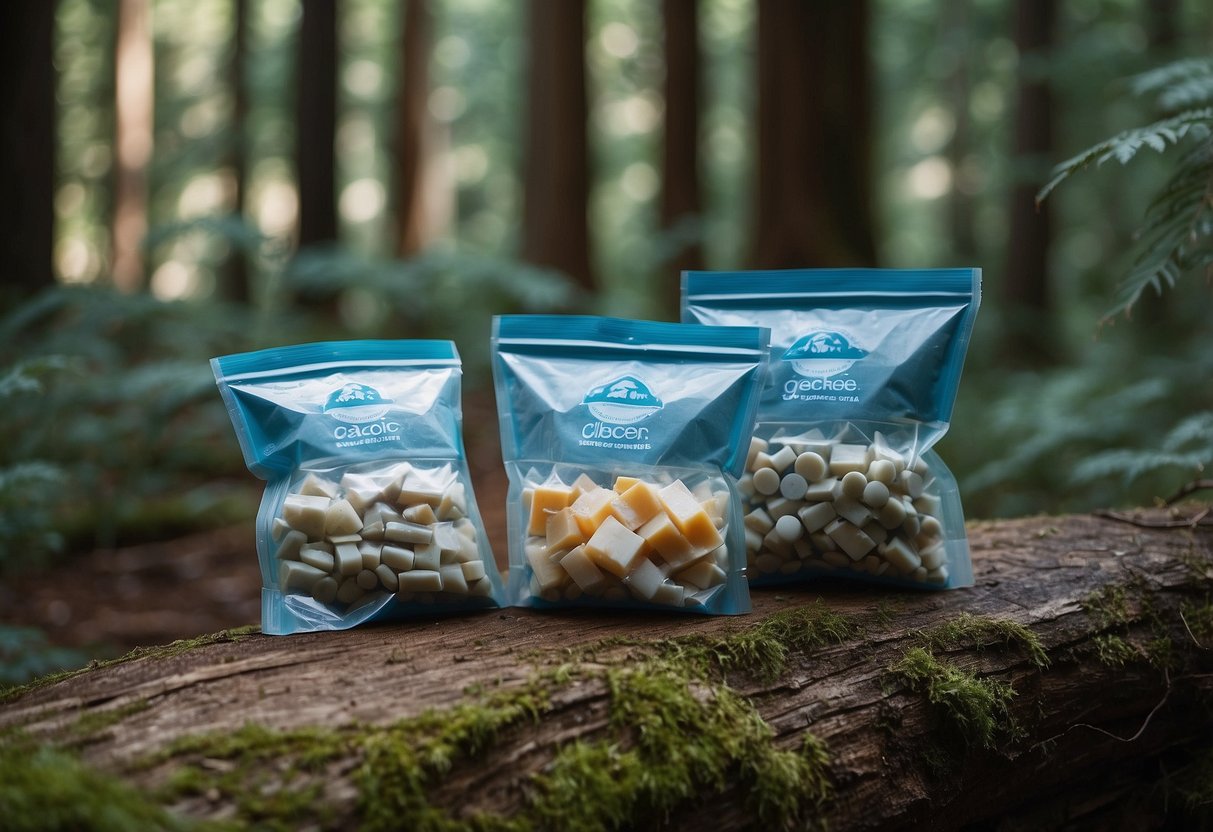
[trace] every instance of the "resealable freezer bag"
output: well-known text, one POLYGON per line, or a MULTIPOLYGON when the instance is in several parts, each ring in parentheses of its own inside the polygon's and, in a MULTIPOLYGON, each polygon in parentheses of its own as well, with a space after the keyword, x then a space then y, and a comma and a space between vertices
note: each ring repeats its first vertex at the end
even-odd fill
POLYGON ((313 343, 214 358, 211 363, 249 470, 267 482, 257 520, 257 546, 262 575, 262 630, 270 634, 344 629, 372 620, 386 620, 413 614, 498 606, 504 594, 475 501, 461 438, 460 358, 450 341, 400 340, 313 343))
POLYGON ((714 325, 759 325, 771 328, 771 360, 740 488, 744 499, 748 563, 753 584, 776 583, 814 574, 838 574, 910 586, 947 588, 972 585, 972 570, 956 480, 932 448, 948 429, 963 362, 980 298, 980 270, 811 269, 780 271, 683 273, 682 320, 714 325))
POLYGON ((520 315, 495 317, 491 344, 504 459, 510 483, 507 508, 510 563, 508 596, 514 604, 539 607, 576 606, 670 609, 717 614, 743 613, 750 609, 737 477, 741 474, 768 357, 766 329, 751 327, 714 327, 575 316, 520 315))

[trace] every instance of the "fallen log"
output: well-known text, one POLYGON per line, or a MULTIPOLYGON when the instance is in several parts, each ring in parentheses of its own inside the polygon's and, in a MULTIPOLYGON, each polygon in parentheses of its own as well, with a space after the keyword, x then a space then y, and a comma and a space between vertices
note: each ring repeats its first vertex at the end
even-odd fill
POLYGON ((1043 517, 969 525, 978 584, 970 590, 925 594, 824 581, 800 588, 756 591, 753 615, 731 619, 516 610, 289 638, 237 631, 139 652, 124 660, 7 693, 0 707, 0 818, 48 804, 71 819, 70 778, 81 778, 79 812, 98 799, 151 827, 186 818, 283 828, 436 829, 626 829, 921 828, 1147 828, 1188 823, 1213 800, 1213 534, 1205 510, 1189 506, 1109 516, 1043 517), (52 776, 58 792, 41 793, 52 776))

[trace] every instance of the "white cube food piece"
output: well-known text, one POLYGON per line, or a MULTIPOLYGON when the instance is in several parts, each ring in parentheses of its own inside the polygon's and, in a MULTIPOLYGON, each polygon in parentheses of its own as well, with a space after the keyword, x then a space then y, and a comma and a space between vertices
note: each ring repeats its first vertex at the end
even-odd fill
POLYGON ((762 548, 767 552, 786 557, 790 555, 792 551, 791 543, 785 538, 778 533, 776 528, 763 537, 762 548))
POLYGON ((466 581, 470 584, 475 581, 477 581, 486 576, 486 571, 484 563, 478 559, 473 561, 461 562, 460 566, 466 581))
POLYGON ((291 527, 302 532, 310 538, 324 538, 326 516, 330 500, 327 496, 292 494, 287 496, 283 504, 282 517, 291 527))
POLYGON ((779 518, 789 515, 793 515, 804 505, 801 501, 795 500, 791 500, 781 497, 777 497, 767 502, 767 513, 777 522, 779 518))
POLYGON ((755 508, 744 516, 743 522, 746 528, 754 530, 760 534, 764 534, 771 530, 774 524, 773 520, 762 508, 755 508))
POLYGON ((869 454, 870 450, 866 445, 839 443, 833 447, 830 454, 829 465, 830 473, 838 478, 850 472, 862 472, 866 471, 870 462, 869 454))
POLYGON ((594 593, 598 591, 604 586, 606 577, 586 552, 584 545, 579 545, 562 556, 559 561, 560 565, 580 588, 587 593, 594 593))
POLYGON ((326 577, 326 573, 320 569, 300 561, 285 561, 279 561, 279 586, 285 592, 299 591, 310 595, 315 584, 321 579, 326 577))
POLYGON ((359 533, 352 533, 350 534, 330 535, 326 538, 329 543, 335 546, 344 543, 349 543, 360 544, 364 541, 359 533))
POLYGON ((380 565, 383 544, 378 542, 364 541, 359 546, 359 550, 362 560, 363 569, 374 570, 380 565))
POLYGON ((465 539, 449 524, 443 523, 433 527, 433 541, 439 548, 444 559, 453 563, 455 555, 461 551, 465 539))
POLYGON ((874 549, 877 545, 860 528, 842 519, 838 519, 826 526, 825 531, 852 560, 858 561, 874 549))
POLYGON ((880 553, 894 568, 903 573, 910 573, 922 566, 921 559, 912 547, 899 538, 894 538, 887 541, 881 548, 880 553))
POLYGON ((442 564, 442 551, 436 543, 432 542, 422 545, 417 545, 414 550, 414 570, 437 571, 442 564))
POLYGON ((325 535, 330 537, 357 534, 364 525, 362 518, 347 499, 332 500, 326 510, 325 529, 325 535))
POLYGON ((324 550, 310 546, 303 546, 298 553, 298 560, 304 563, 314 567, 326 573, 333 571, 334 565, 334 555, 324 550))
POLYGON ((388 522, 385 526, 385 537, 388 541, 420 544, 429 544, 433 538, 433 527, 401 521, 402 522, 388 522))
POLYGON ((271 524, 271 538, 275 541, 281 541, 290 530, 291 532, 291 526, 283 518, 274 518, 271 524))
POLYGON ((878 522, 887 529, 892 530, 902 525, 906 518, 907 514, 905 506, 899 499, 890 499, 877 511, 876 516, 878 522))
POLYGON ((921 565, 930 571, 943 566, 946 561, 946 550, 942 544, 938 544, 920 551, 921 565))
POLYGON ((905 470, 900 473, 896 482, 898 487, 902 493, 916 499, 922 495, 923 491, 923 479, 919 474, 909 470, 905 470))
POLYGON ((338 485, 314 473, 309 473, 304 479, 299 488, 298 493, 308 496, 317 496, 331 499, 336 496, 338 489, 338 485))
POLYGON ((645 538, 628 529, 613 516, 608 516, 585 544, 586 552, 601 567, 622 578, 630 572, 641 558, 641 553, 646 545, 645 538))
POLYGON ((366 540, 382 541, 384 539, 385 527, 381 519, 376 519, 366 523, 360 531, 359 536, 366 540))
POLYGON ((802 499, 808 502, 816 502, 829 501, 834 499, 836 490, 839 486, 839 479, 831 477, 810 483, 802 499))
POLYGON ((355 579, 359 587, 365 591, 371 591, 379 586, 379 577, 374 571, 365 569, 359 572, 355 579))
POLYGON ((443 590, 443 577, 441 573, 435 570, 414 570, 400 573, 398 580, 400 592, 438 592, 443 590))
POLYGON ((433 508, 427 503, 422 503, 408 507, 401 513, 401 517, 406 522, 419 525, 428 526, 438 522, 438 518, 433 508))
POLYGON ((415 558, 414 551, 408 548, 389 544, 385 544, 380 551, 380 564, 385 565, 398 572, 410 570, 414 568, 415 558))
POLYGON ((462 565, 456 563, 442 566, 439 571, 442 577, 443 591, 458 594, 467 594, 468 590, 468 585, 462 569, 462 565))
POLYGON ((397 497, 397 504, 401 506, 412 506, 424 503, 436 508, 440 505, 443 495, 443 491, 411 481, 404 481, 397 497))
POLYGON ((889 533, 877 520, 870 520, 861 527, 864 532, 878 545, 886 541, 889 537, 889 533))
POLYGON ((948 571, 946 566, 941 566, 927 572, 926 579, 929 582, 940 585, 945 585, 948 580, 948 571))
POLYGON ((492 595, 492 585, 490 580, 486 576, 469 584, 469 595, 479 597, 486 597, 492 595))
POLYGON ((878 480, 874 480, 866 483, 860 498, 864 503, 873 509, 880 509, 889 501, 890 493, 888 486, 884 483, 878 480))
POLYGON ((312 597, 317 601, 324 604, 331 604, 336 600, 338 589, 338 583, 333 577, 326 575, 314 584, 311 591, 312 597))
POLYGON ((398 590, 398 578, 397 574, 391 567, 386 564, 381 563, 373 570, 382 586, 388 591, 395 592, 398 590))
POLYGON ((804 560, 812 557, 817 553, 811 541, 806 538, 801 538, 793 542, 793 549, 799 559, 804 560))
POLYGON ((624 579, 624 582, 635 595, 644 600, 652 600, 659 587, 665 582, 665 577, 660 570, 647 558, 641 558, 624 579))
POLYGON ((810 533, 819 531, 835 518, 837 514, 831 502, 817 502, 809 504, 798 510, 797 515, 805 529, 810 533))
POLYGON ((770 455, 770 460, 774 469, 782 474, 793 465, 797 457, 796 451, 792 447, 784 446, 775 453, 770 455))
POLYGON ((868 483, 865 475, 858 471, 852 471, 845 474, 840 481, 842 495, 857 500, 861 498, 868 483))
POLYGON ((915 508, 920 514, 927 515, 939 515, 941 507, 941 501, 939 497, 934 494, 923 493, 913 500, 913 504, 915 508))
POLYGON ((894 482, 897 474, 897 469, 893 462, 886 459, 878 458, 870 463, 867 473, 867 477, 869 481, 879 482, 887 486, 894 482))
POLYGON ((757 454, 765 452, 769 446, 766 441, 757 437, 752 437, 748 448, 746 464, 747 469, 753 468, 754 459, 757 454))
POLYGON ((567 580, 568 575, 559 563, 552 560, 546 546, 527 546, 526 551, 528 562, 532 568, 533 578, 540 592, 531 594, 540 594, 544 591, 561 587, 567 580))
POLYGON ((475 525, 469 518, 462 518, 454 522, 454 527, 460 534, 473 541, 477 540, 477 533, 475 525))
POLYGON ((667 582, 660 584, 650 599, 652 603, 664 605, 682 607, 686 593, 684 586, 667 582))
POLYGON ((470 538, 462 534, 459 534, 460 544, 460 548, 455 557, 456 561, 463 563, 473 562, 480 559, 480 554, 479 549, 474 537, 470 538))
POLYGON ((762 548, 763 539, 763 535, 749 527, 744 530, 745 538, 745 543, 747 551, 752 552, 756 552, 762 548))
POLYGON ((691 586, 698 590, 706 589, 724 582, 727 574, 711 558, 702 560, 673 576, 673 580, 677 583, 691 586))
POLYGON ((437 508, 438 518, 444 520, 453 520, 461 518, 467 514, 466 491, 462 483, 457 482, 449 486, 443 494, 437 508))
POLYGON ((276 553, 278 558, 285 560, 297 560, 302 547, 307 541, 307 535, 302 531, 293 528, 291 531, 287 532, 280 542, 276 553))
POLYGON ((857 500, 847 497, 840 497, 834 501, 833 506, 837 514, 857 527, 861 527, 872 518, 872 512, 865 506, 857 500))
POLYGON ((362 556, 357 544, 348 543, 335 546, 335 572, 344 577, 354 577, 362 570, 362 556))

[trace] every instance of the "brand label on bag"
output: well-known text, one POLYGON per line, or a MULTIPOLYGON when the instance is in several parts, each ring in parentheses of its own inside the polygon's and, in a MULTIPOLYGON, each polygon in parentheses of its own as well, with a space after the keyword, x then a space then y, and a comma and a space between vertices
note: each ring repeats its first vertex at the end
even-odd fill
POLYGON ((858 345, 850 334, 842 331, 821 329, 812 331, 795 340, 781 357, 801 378, 791 378, 784 383, 782 398, 786 401, 858 401, 859 384, 855 379, 846 375, 853 365, 868 355, 868 350, 858 345))
POLYGON ((338 447, 396 441, 400 439, 401 426, 399 422, 383 418, 389 411, 393 400, 384 398, 376 389, 367 385, 350 382, 331 392, 323 407, 325 414, 345 424, 336 426, 333 431, 333 438, 337 440, 338 447))
POLYGON ((581 429, 581 445, 618 449, 651 450, 648 427, 635 425, 661 410, 664 404, 643 380, 631 375, 625 375, 591 388, 582 401, 596 421, 586 423, 581 429))

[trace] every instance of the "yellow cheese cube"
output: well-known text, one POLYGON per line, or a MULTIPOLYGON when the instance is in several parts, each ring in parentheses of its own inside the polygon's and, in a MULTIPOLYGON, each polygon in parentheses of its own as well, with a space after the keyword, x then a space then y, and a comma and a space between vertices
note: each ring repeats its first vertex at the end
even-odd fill
POLYGON ((644 481, 638 481, 611 502, 611 512, 623 525, 632 530, 637 529, 662 510, 662 506, 653 487, 644 481))
POLYGON ((613 489, 616 493, 621 494, 641 481, 637 478, 628 476, 618 476, 614 482, 613 489))
POLYGON ((611 513, 611 502, 616 495, 611 490, 603 488, 596 488, 591 491, 583 493, 571 506, 572 512, 577 519, 583 534, 588 538, 600 527, 603 522, 611 513))
POLYGON ((707 551, 716 548, 723 542, 720 534, 712 520, 699 502, 680 479, 660 490, 659 495, 666 512, 682 534, 687 538, 695 549, 707 551))
POLYGON ((695 555, 695 549, 663 511, 655 516, 638 529, 637 533, 643 538, 648 546, 654 550, 668 563, 677 564, 687 561, 695 555))
POLYGON ((585 551, 599 567, 621 578, 630 572, 643 557, 645 542, 644 538, 628 529, 612 516, 608 515, 585 545, 585 551))
POLYGON ((564 508, 548 516, 546 527, 547 544, 550 551, 568 550, 584 542, 585 538, 571 508, 564 508))
POLYGON ((549 514, 569 506, 571 499, 571 489, 564 486, 539 486, 533 490, 530 502, 530 516, 528 528, 528 533, 532 535, 543 535, 546 530, 546 525, 549 514))

